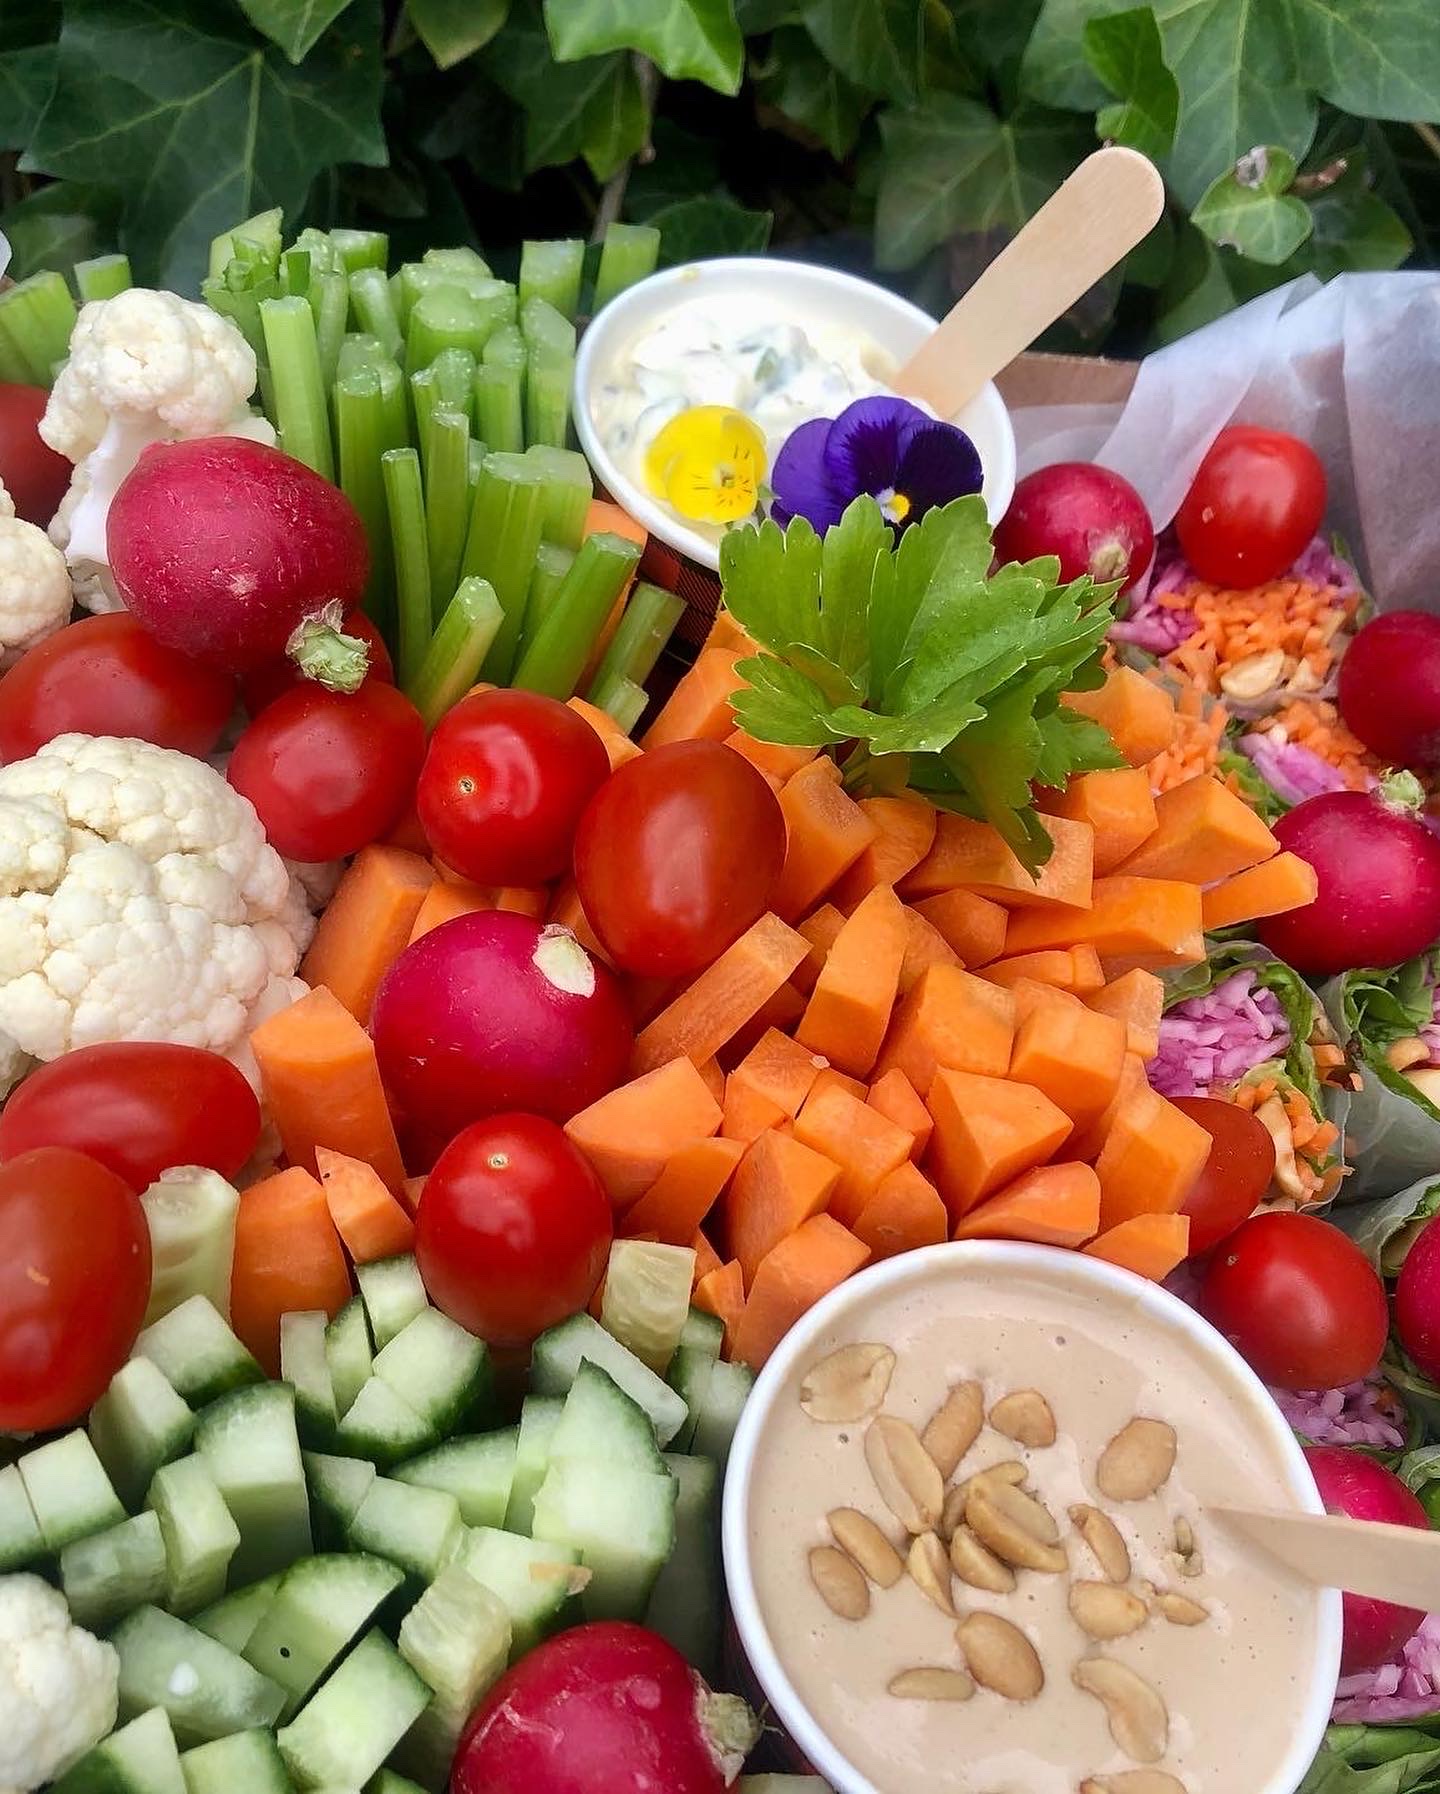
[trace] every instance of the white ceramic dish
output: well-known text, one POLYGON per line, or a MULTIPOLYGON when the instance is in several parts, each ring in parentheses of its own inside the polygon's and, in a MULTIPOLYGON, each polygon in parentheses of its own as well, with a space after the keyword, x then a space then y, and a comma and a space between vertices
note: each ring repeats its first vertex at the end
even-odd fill
MULTIPOLYGON (((766 1365, 744 1410, 732 1447, 724 1490, 722 1537, 727 1590, 737 1634, 754 1676, 795 1745, 839 1794, 888 1794, 851 1764, 806 1708, 769 1637, 755 1583, 750 1537, 752 1488, 757 1452, 773 1405, 793 1372, 814 1352, 815 1342, 878 1294, 945 1277, 998 1281, 1043 1266, 1050 1276, 1059 1271, 1089 1298, 1178 1341, 1193 1360, 1203 1365, 1280 1462, 1295 1509, 1319 1514, 1324 1509, 1298 1444, 1263 1385, 1223 1337, 1188 1306, 1159 1287, 1111 1265, 1070 1252, 1015 1243, 974 1241, 948 1244, 896 1256, 847 1281, 811 1310, 789 1333, 766 1365)), ((1294 1716, 1293 1732, 1283 1762, 1265 1783, 1247 1787, 1247 1794, 1294 1794, 1323 1739, 1338 1673, 1341 1638, 1341 1598, 1337 1590, 1317 1591, 1312 1673, 1294 1716)))
MULTIPOLYGON (((713 570, 719 565, 716 541, 689 526, 619 469, 593 427, 590 396, 611 367, 624 361, 630 346, 678 303, 700 296, 723 303, 727 294, 743 292, 752 303, 758 285, 771 290, 788 313, 846 322, 901 365, 935 329, 935 320, 910 302, 871 282, 837 270, 779 259, 736 257, 682 265, 640 281, 608 304, 582 334, 576 363, 572 413, 581 444, 598 477, 614 499, 651 532, 687 558, 713 570)), ((952 420, 970 435, 980 456, 983 472, 982 492, 992 524, 1004 514, 1014 490, 1016 451, 1010 416, 996 387, 989 382, 952 420)))

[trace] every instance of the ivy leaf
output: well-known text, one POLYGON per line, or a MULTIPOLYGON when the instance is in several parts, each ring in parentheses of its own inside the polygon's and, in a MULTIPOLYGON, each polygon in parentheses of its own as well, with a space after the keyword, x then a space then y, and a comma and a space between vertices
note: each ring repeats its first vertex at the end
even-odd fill
POLYGON ((241 9, 254 27, 278 46, 293 65, 302 62, 326 30, 351 4, 351 0, 239 0, 241 9))
POLYGON ((743 36, 749 37, 773 31, 784 25, 799 23, 803 9, 802 0, 735 0, 736 19, 743 36))
POLYGON ((1100 109, 1095 125, 1099 137, 1134 148, 1157 162, 1167 154, 1173 142, 1179 113, 1179 86, 1164 59, 1163 45, 1153 11, 1146 6, 1085 22, 1083 40, 1086 57, 1107 88, 1118 97, 1118 102, 1100 109))
POLYGON ((1365 168, 1359 154, 1352 154, 1349 167, 1337 182, 1310 198, 1309 207, 1313 223, 1311 266, 1322 279, 1344 271, 1384 271, 1400 267, 1409 257, 1415 245, 1408 227, 1394 209, 1368 185, 1365 168))
POLYGON ((803 10, 804 25, 829 62, 856 86, 901 102, 915 99, 919 92, 923 37, 923 9, 917 0, 810 0, 803 10))
POLYGON ((1408 121, 1433 120, 1440 111, 1440 34, 1431 0, 1293 0, 1296 40, 1302 65, 1323 96, 1337 106, 1356 115, 1408 121))
POLYGON ((483 53, 482 68, 524 113, 524 161, 526 173, 571 162, 584 153, 587 144, 604 144, 606 116, 614 117, 618 90, 626 80, 625 56, 611 55, 564 63, 554 61, 538 4, 513 9, 504 26, 483 53))
POLYGON ((715 141, 686 131, 662 115, 654 120, 650 139, 655 152, 652 160, 633 167, 625 193, 627 217, 645 223, 660 208, 703 194, 722 182, 715 141))
POLYGON ((1310 236, 1313 226, 1312 214, 1303 200, 1288 191, 1297 172, 1294 158, 1277 146, 1260 146, 1241 158, 1234 169, 1214 182, 1192 212, 1192 222, 1217 245, 1235 249, 1250 259, 1272 267, 1288 260, 1310 236))
POLYGON ((140 280, 157 279, 182 291, 194 289, 205 267, 210 240, 230 223, 272 206, 298 212, 317 174, 341 161, 383 165, 387 153, 379 116, 381 77, 379 0, 356 0, 298 68, 209 0, 66 0, 56 83, 24 164, 53 175, 112 186, 124 196, 122 239, 140 280))
POLYGON ((120 197, 110 188, 59 180, 48 184, 7 210, 1 221, 11 246, 12 258, 8 273, 16 279, 47 268, 68 268, 75 262, 115 249, 120 218, 120 197))
POLYGON ((414 30, 439 68, 447 69, 466 59, 489 43, 503 26, 509 11, 510 0, 407 0, 406 11, 414 30))
POLYGON ((940 242, 959 232, 979 232, 1002 227, 1013 233, 1051 194, 1093 144, 1093 135, 1083 120, 1027 104, 1003 121, 980 101, 940 93, 915 111, 890 110, 880 116, 883 158, 876 208, 876 257, 882 268, 909 268, 940 242))
POLYGON ((648 215, 646 222, 662 230, 661 264, 667 266, 719 256, 759 253, 768 243, 774 214, 746 209, 726 195, 698 196, 662 207, 648 215))
POLYGON ((803 29, 784 27, 776 31, 767 57, 755 74, 758 95, 819 142, 839 161, 851 151, 871 103, 869 96, 856 87, 826 59, 803 29))
POLYGON ((56 47, 50 43, 0 52, 0 149, 20 149, 26 146, 34 135, 55 83, 57 60, 56 47))
POLYGON ((1187 221, 1178 230, 1171 268, 1160 292, 1160 308, 1155 330, 1157 344, 1170 343, 1211 322, 1236 306, 1236 295, 1220 255, 1213 243, 1187 221))
POLYGON ((545 18, 556 60, 563 63, 618 50, 637 50, 650 58, 671 79, 694 79, 731 96, 739 90, 745 50, 731 0, 545 0, 545 18))
POLYGON ((582 149, 584 159, 596 181, 605 182, 646 145, 652 115, 633 59, 621 57, 614 79, 597 92, 585 115, 585 137, 582 149))

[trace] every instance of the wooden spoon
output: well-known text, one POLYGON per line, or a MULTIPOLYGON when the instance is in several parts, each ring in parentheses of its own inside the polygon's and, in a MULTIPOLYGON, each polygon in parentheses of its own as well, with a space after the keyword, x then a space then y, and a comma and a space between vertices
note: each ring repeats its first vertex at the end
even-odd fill
POLYGON ((1301 1578, 1319 1587, 1330 1587, 1427 1612, 1440 1611, 1440 1532, 1338 1516, 1217 1506, 1207 1510, 1209 1515, 1253 1542, 1301 1578))
POLYGON ((975 281, 891 383, 899 394, 925 400, 941 418, 951 417, 1140 242, 1158 222, 1164 207, 1164 182, 1154 165, 1137 151, 1109 145, 1089 155, 975 281))

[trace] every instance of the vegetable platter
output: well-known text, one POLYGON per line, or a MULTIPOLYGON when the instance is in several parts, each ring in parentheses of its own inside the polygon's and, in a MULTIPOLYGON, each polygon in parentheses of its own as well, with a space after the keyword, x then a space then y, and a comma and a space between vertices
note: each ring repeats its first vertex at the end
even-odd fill
MULTIPOLYGON (((1326 473, 1305 443, 1243 427, 1217 438, 1173 527, 1160 533, 1127 483, 1088 464, 1041 469, 991 532, 969 439, 893 395, 843 344, 821 355, 796 324, 637 358, 608 400, 657 499, 718 533, 723 604, 695 654, 662 658, 686 606, 653 577, 666 565, 570 444, 576 327, 657 263, 656 232, 613 225, 602 244, 526 243, 511 280, 463 247, 390 269, 378 234, 300 232, 268 212, 218 238, 198 297, 134 288, 121 256, 31 277, 0 292, 0 862, 0 1432, 0 1787, 74 1794, 291 1791, 820 1794, 737 1694, 718 1537, 724 1467, 755 1376, 812 1307, 867 1265, 950 1241, 1019 1241, 1170 1286, 1239 1348, 1302 1440, 1328 1506, 1414 1525, 1440 1520, 1440 843, 1426 816, 1440 751, 1440 623, 1414 612, 1374 617, 1353 566, 1325 534, 1326 473)), ((1440 1786, 1440 1619, 1347 1598, 1342 1682, 1308 1794, 1440 1786)), ((1085 1779, 1086 1790, 1174 1794, 1178 1776, 1134 1767, 1085 1779)))

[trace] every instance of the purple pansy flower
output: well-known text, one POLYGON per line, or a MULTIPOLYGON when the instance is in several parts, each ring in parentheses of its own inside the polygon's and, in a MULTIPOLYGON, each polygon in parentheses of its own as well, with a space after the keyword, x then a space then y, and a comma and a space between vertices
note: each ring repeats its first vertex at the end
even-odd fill
POLYGON ((856 400, 834 419, 816 419, 801 425, 788 437, 776 457, 770 477, 774 495, 770 516, 783 527, 797 516, 804 516, 819 533, 838 523, 849 502, 865 493, 875 498, 888 522, 898 530, 921 519, 929 509, 981 490, 981 460, 970 438, 954 425, 938 420, 900 398, 873 397, 856 400))

